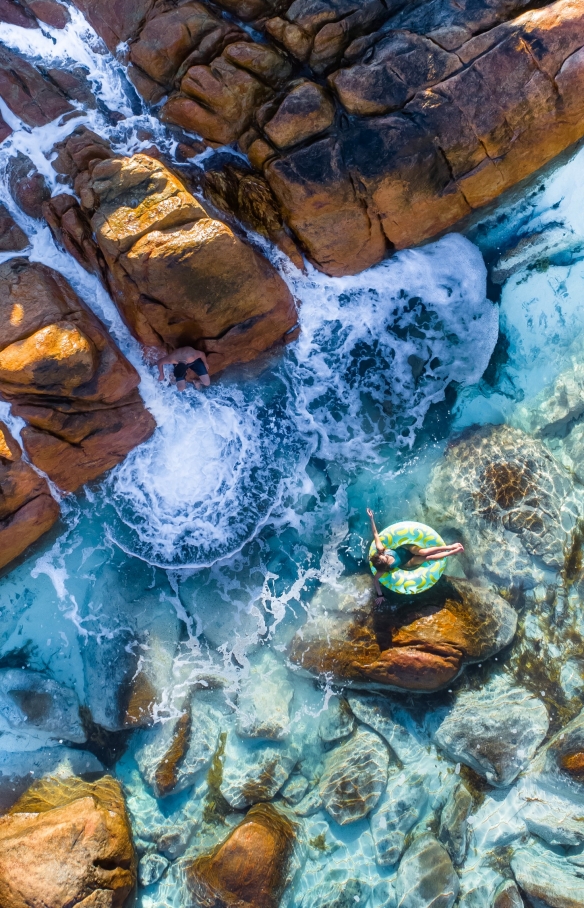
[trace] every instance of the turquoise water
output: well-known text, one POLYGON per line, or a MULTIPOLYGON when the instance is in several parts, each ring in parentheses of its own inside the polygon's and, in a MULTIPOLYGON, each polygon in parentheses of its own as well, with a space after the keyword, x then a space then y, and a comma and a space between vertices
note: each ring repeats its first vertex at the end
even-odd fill
MULTIPOLYGON (((301 338, 283 353, 224 375, 204 394, 178 395, 148 368, 102 287, 54 245, 48 229, 20 213, 3 187, 0 196, 31 238, 30 257, 60 271, 104 322, 141 375, 141 393, 159 426, 154 436, 100 482, 62 501, 62 520, 33 554, 0 580, 0 665, 33 670, 73 691, 94 725, 75 739, 64 719, 63 732, 16 729, 0 716, 0 768, 6 774, 110 770, 124 783, 141 863, 139 902, 145 908, 185 905, 184 864, 222 840, 249 804, 242 790, 271 760, 277 779, 270 794, 298 823, 298 843, 282 904, 304 908, 422 906, 427 902, 406 900, 404 870, 384 855, 382 843, 400 803, 410 819, 395 833, 404 846, 413 834, 436 829, 441 811, 461 777, 461 763, 436 737, 440 723, 462 695, 529 690, 551 718, 553 732, 578 712, 584 684, 578 583, 566 587, 560 566, 538 551, 508 548, 508 540, 475 536, 454 501, 427 497, 443 464, 449 438, 474 425, 508 425, 522 429, 556 460, 571 486, 558 507, 580 515, 583 474, 579 370, 584 342, 584 192, 580 179, 582 151, 469 230, 402 253, 357 277, 330 279, 310 269, 302 274, 257 238, 300 302, 301 338), (339 690, 326 675, 315 682, 287 661, 287 646, 300 628, 322 614, 322 589, 344 589, 362 575, 369 536, 366 507, 374 508, 380 527, 402 518, 431 520, 449 541, 470 532, 469 557, 449 567, 451 574, 485 579, 499 590, 521 579, 521 632, 511 652, 467 674, 445 695, 387 695, 391 710, 391 747, 397 756, 378 804, 367 817, 341 826, 322 805, 304 803, 331 751, 354 730, 339 711, 339 690), (159 797, 151 772, 189 698, 199 733, 174 794, 159 797), (156 726, 131 734, 120 729, 119 691, 142 672, 157 692, 156 726), (207 770, 220 752, 225 811, 208 811, 214 794, 207 770), (558 391, 557 378, 565 372, 577 379, 569 401, 558 391), (501 561, 490 565, 487 548, 505 548, 501 561), (555 419, 564 419, 562 431, 545 433, 555 419), (539 661, 524 660, 538 640, 539 661)), ((85 64, 100 102, 127 118, 113 127, 102 108, 66 123, 35 130, 22 127, 0 101, 0 112, 16 131, 0 149, 4 162, 19 149, 28 154, 58 192, 49 158, 52 145, 82 122, 109 138, 118 152, 130 154, 152 143, 137 138, 140 129, 151 129, 159 146, 172 153, 174 140, 140 106, 116 61, 100 49, 98 41, 76 13, 66 31, 27 32, 3 26, 3 41, 46 65, 85 64)), ((500 855, 513 845, 570 856, 580 851, 584 833, 557 845, 542 833, 547 815, 565 813, 575 825, 581 794, 563 790, 543 794, 531 751, 521 776, 503 789, 487 787, 472 805, 468 852, 457 871, 466 908, 486 907, 509 872, 500 855), (548 810, 536 821, 524 812, 534 791, 548 810)), ((358 693, 349 704, 364 730, 368 725, 358 693)), ((17 433, 20 426, 0 403, 0 415, 17 433)))

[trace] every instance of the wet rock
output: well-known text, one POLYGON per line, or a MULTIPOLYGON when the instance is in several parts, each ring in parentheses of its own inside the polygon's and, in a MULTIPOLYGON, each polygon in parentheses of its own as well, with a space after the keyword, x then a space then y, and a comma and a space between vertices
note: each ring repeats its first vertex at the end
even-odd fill
POLYGON ((582 497, 575 487, 572 478, 541 442, 510 426, 486 426, 467 431, 451 443, 442 461, 434 470, 427 492, 428 518, 434 527, 456 526, 465 544, 466 555, 494 581, 507 588, 514 585, 532 589, 543 565, 555 572, 562 568, 582 507, 582 497))
POLYGON ((451 859, 456 866, 462 864, 466 855, 468 844, 468 826, 467 821, 473 807, 473 798, 463 782, 459 782, 452 790, 443 808, 440 820, 439 839, 449 852, 451 859))
POLYGON ((34 15, 38 20, 58 29, 63 29, 70 22, 70 16, 66 7, 55 0, 21 0, 34 15))
POLYGON ((0 203, 0 252, 15 251, 20 251, 26 248, 29 243, 27 236, 14 220, 5 206, 0 203))
POLYGON ((0 568, 4 567, 20 555, 54 525, 60 514, 59 505, 51 495, 46 481, 22 460, 22 451, 4 424, 0 422, 0 568))
POLYGON ((6 123, 4 119, 0 116, 0 143, 4 142, 6 138, 7 138, 11 135, 13 131, 11 127, 6 123))
POLYGON ((23 905, 41 904, 49 908, 59 908, 84 902, 92 906, 106 904, 112 908, 122 908, 134 888, 136 880, 136 864, 129 823, 120 786, 112 777, 105 777, 93 784, 76 778, 65 780, 49 779, 33 784, 6 815, 0 818, 0 891, 5 908, 19 908, 23 905), (110 899, 100 903, 106 897, 110 899))
POLYGON ((229 735, 226 746, 220 790, 223 797, 235 809, 241 809, 262 801, 268 801, 275 797, 289 777, 297 762, 300 754, 300 747, 291 741, 270 743, 259 741, 242 742, 233 735, 229 735))
POLYGON ((203 907, 211 904, 221 908, 277 908, 285 883, 295 835, 294 826, 283 814, 266 803, 251 808, 245 818, 211 854, 199 857, 186 869, 187 881, 195 905, 203 907))
POLYGON ((136 760, 143 777, 158 798, 181 791, 193 785, 198 772, 209 765, 217 748, 220 731, 220 716, 201 705, 195 697, 187 699, 182 712, 174 719, 162 722, 142 734, 143 743, 136 752, 136 760))
POLYGON ((323 875, 324 879, 311 890, 304 895, 300 903, 300 908, 363 908, 367 903, 372 890, 367 882, 352 876, 345 878, 345 872, 339 879, 339 874, 333 870, 323 875))
POLYGON ((5 22, 9 24, 25 28, 37 28, 38 24, 34 16, 30 14, 27 9, 15 0, 0 0, 0 22, 5 22))
POLYGON ((135 34, 155 4, 155 0, 116 0, 112 4, 111 0, 75 0, 74 6, 82 12, 87 20, 98 34, 102 37, 109 50, 114 54, 118 44, 126 41, 135 34))
POLYGON ((74 110, 70 103, 55 85, 43 77, 37 69, 6 46, 1 46, 0 51, 0 95, 12 112, 29 126, 34 127, 44 126, 59 117, 74 110))
POLYGON ((328 743, 343 739, 353 732, 355 725, 355 720, 347 701, 343 698, 337 696, 333 696, 328 700, 327 708, 321 715, 319 723, 319 734, 322 740, 328 743))
POLYGON ((519 407, 513 421, 527 432, 542 437, 564 437, 568 432, 572 423, 576 422, 584 413, 584 366, 575 359, 570 368, 560 374, 552 384, 545 389, 525 406, 519 407))
MULTIPOLYGON (((71 184, 95 162, 111 159, 114 155, 108 142, 91 130, 84 126, 79 126, 67 138, 53 147, 57 155, 51 163, 54 170, 60 175, 69 179, 71 184)), ((83 195, 85 208, 91 208, 92 199, 83 195)), ((87 190, 87 185, 80 185, 80 193, 87 190)))
POLYGON ((515 883, 511 880, 506 880, 497 890, 494 897, 493 908, 524 908, 524 903, 515 883))
POLYGON ((323 771, 319 785, 320 796, 327 811, 333 819, 342 826, 363 818, 374 808, 386 787, 390 755, 386 746, 379 736, 363 728, 358 728, 352 736, 327 754, 323 771))
POLYGON ((424 758, 427 752, 427 748, 419 743, 409 731, 400 722, 396 721, 393 715, 391 702, 385 697, 373 695, 351 693, 347 698, 352 711, 359 720, 372 728, 385 739, 400 761, 405 764, 414 763, 424 758))
POLYGON ((501 597, 475 584, 452 578, 444 579, 429 591, 415 597, 415 604, 396 602, 402 608, 393 613, 388 606, 375 607, 371 581, 365 576, 347 578, 334 585, 323 585, 312 601, 311 616, 307 624, 291 642, 290 659, 310 672, 331 674, 337 681, 413 690, 435 690, 452 680, 466 663, 482 661, 497 652, 512 640, 516 626, 516 614, 501 597))
POLYGON ((531 899, 537 900, 550 908, 581 908, 584 904, 584 867, 582 863, 582 856, 564 857, 537 844, 516 849, 511 861, 511 869, 520 888, 531 899))
POLYGON ((401 860, 396 880, 397 908, 451 908, 457 897, 459 889, 459 881, 447 852, 439 842, 430 834, 424 834, 415 839, 409 847, 401 860))
POLYGON ((532 765, 531 772, 548 790, 567 796, 570 800, 579 801, 584 794, 584 709, 579 715, 553 736, 540 753, 532 765))
POLYGON ((237 731, 242 737, 255 738, 263 738, 276 741, 284 740, 290 732, 290 718, 289 709, 294 693, 286 667, 267 649, 262 658, 251 666, 248 677, 244 679, 238 698, 237 731))
POLYGON ((31 217, 38 219, 42 217, 42 204, 50 198, 50 191, 43 176, 35 168, 32 161, 26 156, 19 152, 16 157, 10 159, 8 167, 8 183, 11 194, 15 202, 24 213, 31 217))
POLYGON ((33 750, 19 750, 18 748, 30 744, 29 740, 21 737, 12 739, 12 748, 9 743, 10 736, 3 734, 2 739, 2 751, 0 751, 0 812, 5 813, 30 786, 32 782, 45 776, 66 779, 72 776, 103 773, 104 768, 95 755, 86 751, 57 745, 33 750))
POLYGON ((90 82, 88 78, 89 74, 89 69, 83 66, 74 66, 69 69, 52 68, 47 70, 47 75, 70 100, 75 100, 82 104, 85 109, 95 109, 98 105, 90 82))
POLYGON ((393 866, 398 863, 405 849, 407 837, 419 820, 428 802, 428 795, 423 778, 419 773, 398 771, 390 775, 386 790, 374 811, 369 816, 370 827, 375 847, 376 862, 381 866, 393 866))
POLYGON ((305 81, 294 87, 285 97, 273 117, 266 122, 263 128, 270 141, 278 148, 283 149, 306 141, 324 132, 332 125, 334 118, 334 106, 324 90, 317 84, 305 81))
POLYGON ((75 692, 36 672, 19 669, 8 669, 0 672, 0 730, 43 737, 60 738, 79 743, 87 739, 80 719, 78 699, 75 692))
POLYGON ((294 772, 288 779, 282 788, 280 792, 287 802, 292 805, 297 805, 303 800, 310 786, 308 779, 300 773, 294 772))
POLYGON ((479 691, 465 691, 458 695, 455 704, 435 733, 435 741, 453 761, 465 763, 485 778, 492 785, 504 787, 510 784, 529 763, 547 733, 549 722, 545 705, 525 690, 516 687, 510 688, 496 679, 479 691))
POLYGON ((159 881, 171 864, 163 855, 155 854, 147 854, 140 860, 138 868, 138 878, 141 886, 150 886, 159 881))
POLYGON ((108 637, 89 636, 85 641, 82 650, 86 690, 86 705, 91 715, 92 721, 108 731, 119 731, 129 727, 134 727, 134 723, 127 720, 127 705, 133 689, 133 680, 139 670, 139 656, 137 650, 138 641, 135 634, 126 627, 119 627, 118 620, 114 619, 108 637))
POLYGON ((106 268, 105 261, 93 237, 90 221, 74 196, 67 194, 60 194, 52 198, 43 204, 43 215, 50 228, 57 245, 64 249, 89 272, 106 281, 106 268))
POLYGON ((62 276, 44 265, 17 258, 0 265, 0 286, 2 290, 3 331, 0 341, 0 395, 12 404, 12 411, 30 424, 20 434, 30 460, 64 490, 73 491, 121 461, 131 449, 151 435, 155 427, 154 420, 144 407, 137 391, 139 375, 116 347, 101 323, 77 296, 62 276))
POLYGON ((296 309, 286 285, 268 262, 247 244, 238 239, 226 225, 210 218, 202 207, 161 163, 144 155, 135 155, 132 159, 120 158, 98 164, 93 168, 90 188, 100 203, 91 223, 109 269, 109 283, 116 302, 133 333, 146 346, 158 348, 193 343, 206 351, 212 374, 232 363, 248 361, 275 344, 296 324, 296 309))

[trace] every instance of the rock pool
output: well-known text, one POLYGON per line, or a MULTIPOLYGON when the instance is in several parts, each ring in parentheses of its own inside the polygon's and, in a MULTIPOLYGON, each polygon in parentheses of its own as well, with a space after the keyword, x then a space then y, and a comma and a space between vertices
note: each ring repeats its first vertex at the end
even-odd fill
MULTIPOLYGON (((156 147, 173 157, 177 140, 139 100, 121 66, 74 10, 65 29, 1 24, 3 43, 30 60, 64 70, 85 66, 96 106, 76 102, 77 117, 26 127, 0 99, 0 114, 13 131, 0 147, 0 200, 30 241, 22 254, 59 272, 104 324, 139 375, 141 399, 158 424, 155 433, 105 476, 73 496, 50 487, 62 506, 58 523, 0 578, 0 806, 6 813, 34 781, 42 786, 25 809, 40 818, 33 831, 17 828, 25 848, 42 837, 44 778, 76 779, 76 795, 48 806, 63 811, 91 795, 95 811, 131 853, 130 833, 116 812, 125 799, 137 865, 126 859, 124 883, 84 878, 75 904, 96 908, 121 907, 135 873, 140 908, 183 908, 188 905, 272 908, 497 908, 525 906, 584 907, 584 566, 584 185, 584 150, 573 152, 458 232, 401 252, 354 277, 328 277, 309 266, 302 272, 263 237, 252 236, 299 302, 300 336, 282 351, 225 372, 204 395, 160 384, 102 285, 56 244, 47 225, 16 206, 9 190, 9 164, 18 152, 28 156, 56 195, 52 148, 82 123, 107 139, 117 154, 130 155, 156 147), (396 595, 377 607, 365 557, 369 544, 368 505, 381 527, 405 517, 431 524, 448 542, 461 540, 466 548, 431 594, 405 603, 396 595)), ((0 402, 0 417, 17 439, 25 423, 0 402)), ((112 856, 98 851, 94 865, 111 872, 112 856)), ((0 856, 0 893, 10 871, 0 856)))

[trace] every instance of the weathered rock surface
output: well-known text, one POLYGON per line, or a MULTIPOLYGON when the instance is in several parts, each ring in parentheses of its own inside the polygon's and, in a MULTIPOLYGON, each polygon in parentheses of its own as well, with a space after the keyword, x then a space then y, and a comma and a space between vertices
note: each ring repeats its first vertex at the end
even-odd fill
POLYGON ((43 265, 17 257, 0 266, 2 328, 0 342, 0 396, 12 403, 12 412, 29 423, 20 436, 32 462, 63 489, 73 491, 121 461, 131 449, 151 435, 156 423, 144 407, 138 393, 139 376, 108 336, 105 328, 77 296, 62 276, 43 265))
POLYGON ((4 567, 21 554, 51 528, 58 518, 60 513, 59 505, 51 495, 46 480, 34 471, 31 466, 22 460, 22 451, 4 424, 0 422, 0 568, 4 567))
POLYGON ((0 252, 15 251, 20 251, 26 248, 28 244, 28 237, 14 220, 5 206, 0 203, 0 252))
POLYGON ((547 733, 549 722, 545 704, 520 688, 510 688, 496 679, 479 691, 464 691, 457 698, 455 704, 436 731, 435 741, 453 761, 465 763, 485 778, 493 785, 503 787, 509 785, 530 762, 547 733))
POLYGON ((363 818, 374 808, 386 787, 390 755, 387 746, 377 734, 359 727, 352 736, 328 753, 319 785, 319 792, 327 812, 342 826, 363 818))
POLYGON ((21 908, 25 905, 42 905, 48 908, 61 908, 65 905, 86 904, 122 908, 134 888, 136 880, 136 862, 125 805, 119 784, 109 776, 91 784, 75 778, 65 780, 47 779, 34 784, 19 800, 7 815, 0 817, 0 901, 5 908, 21 908))
POLYGON ((129 38, 130 77, 147 100, 158 101, 169 91, 162 117, 214 143, 238 143, 252 165, 267 179, 286 223, 309 258, 328 274, 346 274, 363 270, 381 259, 388 249, 405 247, 438 234, 534 172, 583 136, 584 14, 577 0, 560 0, 532 10, 524 0, 452 4, 445 0, 427 0, 413 7, 403 3, 290 0, 224 0, 220 5, 239 20, 252 21, 267 42, 258 41, 201 1, 178 5, 142 0, 138 3, 76 0, 111 49, 129 38))
POLYGON ((481 661, 495 654, 512 640, 516 626, 516 613, 501 597, 469 582, 452 578, 444 579, 427 593, 417 596, 415 605, 404 605, 395 613, 387 606, 375 607, 371 581, 365 577, 342 579, 339 584, 323 586, 312 600, 310 620, 291 642, 290 659, 312 673, 328 672, 339 681, 422 691, 439 689, 457 675, 465 663, 481 661))
POLYGON ((529 847, 517 848, 511 861, 512 871, 520 887, 529 897, 550 908, 582 908, 584 904, 584 863, 581 855, 563 857, 535 843, 529 847))
POLYGON ((293 824, 280 812, 266 803, 251 808, 245 818, 211 854, 198 857, 187 869, 187 880, 195 905, 203 908, 212 904, 218 908, 276 908, 286 881, 286 874, 292 851, 295 833, 293 824))
POLYGON ((0 46, 0 95, 12 112, 27 125, 33 127, 43 126, 74 109, 60 89, 47 79, 31 64, 5 46, 0 46))
POLYGON ((83 743, 87 738, 80 717, 78 699, 74 691, 59 684, 52 679, 43 677, 40 673, 23 669, 5 669, 0 672, 0 730, 83 743))
MULTIPOLYGON (((81 749, 75 749, 61 745, 53 745, 33 750, 7 750, 6 745, 6 736, 3 737, 3 749, 0 753, 0 811, 4 813, 30 788, 31 780, 49 776, 64 779, 74 776, 104 773, 104 767, 94 755, 81 749)), ((26 746, 26 738, 20 738, 21 746, 26 746)))
POLYGON ((450 908, 456 900, 459 889, 458 878, 447 852, 434 836, 428 833, 415 838, 401 860, 396 880, 397 908, 450 908))
POLYGON ((12 197, 23 212, 31 217, 38 219, 42 217, 43 203, 50 198, 50 191, 43 176, 36 169, 32 161, 25 155, 20 152, 8 161, 8 183, 12 197))
POLYGON ((134 335, 147 347, 172 348, 188 343, 198 346, 207 353, 211 372, 216 372, 235 362, 246 362, 282 340, 296 323, 296 308, 286 285, 266 259, 241 240, 222 222, 210 218, 205 210, 172 174, 158 161, 142 154, 129 158, 117 158, 96 163, 87 190, 96 209, 91 223, 108 269, 107 279, 114 299, 134 335))
POLYGON ((476 569, 505 588, 518 584, 528 590, 536 585, 535 572, 542 564, 553 573, 563 568, 582 509, 582 497, 569 473, 541 442, 510 426, 485 427, 468 430, 450 444, 443 459, 434 470, 427 491, 428 520, 438 529, 447 526, 455 526, 476 569))

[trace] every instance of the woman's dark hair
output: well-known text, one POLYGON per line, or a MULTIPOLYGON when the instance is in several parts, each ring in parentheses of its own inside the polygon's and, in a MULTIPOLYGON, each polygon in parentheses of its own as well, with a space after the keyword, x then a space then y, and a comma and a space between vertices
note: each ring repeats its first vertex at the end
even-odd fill
POLYGON ((384 561, 385 557, 386 557, 385 553, 380 553, 376 552, 370 559, 372 565, 378 570, 383 569, 387 567, 384 561))

